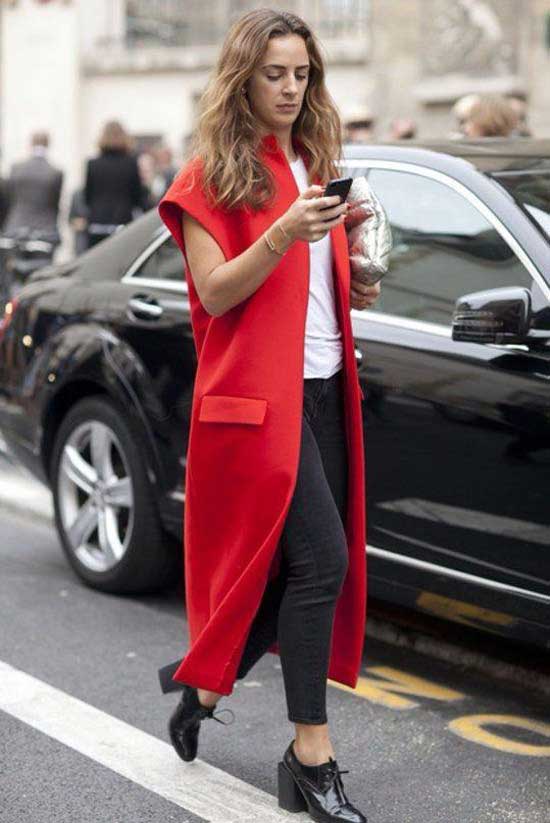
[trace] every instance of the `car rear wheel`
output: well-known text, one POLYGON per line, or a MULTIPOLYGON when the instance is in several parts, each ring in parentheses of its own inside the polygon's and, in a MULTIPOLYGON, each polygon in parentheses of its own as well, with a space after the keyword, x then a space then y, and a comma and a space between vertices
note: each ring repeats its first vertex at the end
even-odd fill
POLYGON ((89 397, 78 402, 65 417, 56 435, 52 457, 52 484, 56 525, 64 551, 71 565, 80 578, 90 586, 110 593, 135 593, 155 590, 177 582, 181 567, 179 553, 163 533, 152 486, 148 478, 146 465, 141 455, 142 447, 138 433, 115 405, 103 397, 89 397))

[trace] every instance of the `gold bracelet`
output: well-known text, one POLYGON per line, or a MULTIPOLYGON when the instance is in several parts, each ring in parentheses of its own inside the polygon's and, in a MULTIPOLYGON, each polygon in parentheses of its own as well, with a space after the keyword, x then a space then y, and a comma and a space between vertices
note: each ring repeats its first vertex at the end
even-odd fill
POLYGON ((292 238, 284 228, 279 222, 276 222, 275 225, 282 232, 283 236, 283 238, 292 242, 292 238))
POLYGON ((265 232, 264 232, 263 236, 267 245, 270 250, 274 252, 280 256, 282 256, 286 253, 284 251, 282 252, 277 249, 272 239, 268 235, 267 231, 265 232))

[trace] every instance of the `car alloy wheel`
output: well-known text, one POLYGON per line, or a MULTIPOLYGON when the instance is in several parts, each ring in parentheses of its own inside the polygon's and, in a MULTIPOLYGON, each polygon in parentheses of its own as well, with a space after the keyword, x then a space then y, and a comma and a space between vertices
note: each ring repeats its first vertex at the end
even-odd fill
POLYGON ((146 431, 126 408, 105 395, 94 395, 81 398, 67 411, 52 435, 53 443, 49 466, 54 502, 55 521, 61 544, 69 562, 78 576, 88 585, 101 591, 119 594, 153 592, 180 582, 183 570, 181 541, 176 541, 164 530, 160 514, 160 497, 165 491, 149 460, 150 450, 146 431))
POLYGON ((84 566, 95 572, 105 572, 121 561, 126 550, 134 519, 134 498, 130 473, 124 451, 114 431, 106 424, 97 420, 90 420, 83 423, 74 430, 65 444, 59 468, 59 506, 62 525, 73 553, 84 566))

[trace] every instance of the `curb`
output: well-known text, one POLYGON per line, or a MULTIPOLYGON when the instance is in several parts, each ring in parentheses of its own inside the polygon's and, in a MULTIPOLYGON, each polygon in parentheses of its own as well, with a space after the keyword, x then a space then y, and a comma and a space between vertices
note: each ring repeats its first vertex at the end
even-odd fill
POLYGON ((485 675, 517 687, 530 690, 544 696, 550 696, 550 675, 500 660, 478 651, 461 648, 437 637, 437 639, 413 629, 406 629, 372 616, 367 616, 367 635, 396 647, 407 648, 441 661, 459 665, 464 669, 485 675))

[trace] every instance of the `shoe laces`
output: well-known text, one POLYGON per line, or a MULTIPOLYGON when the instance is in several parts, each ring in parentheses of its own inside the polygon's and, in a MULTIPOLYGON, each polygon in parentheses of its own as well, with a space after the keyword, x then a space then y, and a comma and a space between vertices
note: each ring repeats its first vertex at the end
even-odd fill
POLYGON ((216 711, 215 707, 207 708, 202 706, 203 712, 204 717, 209 717, 224 725, 230 725, 234 722, 235 718, 234 712, 230 708, 226 707, 216 711), (218 716, 216 716, 224 712, 229 712, 232 716, 231 721, 222 721, 218 716))
POLYGON ((333 781, 338 782, 342 787, 341 775, 344 774, 349 773, 349 770, 339 768, 336 760, 330 757, 328 764, 324 765, 321 771, 323 782, 327 788, 333 781))

